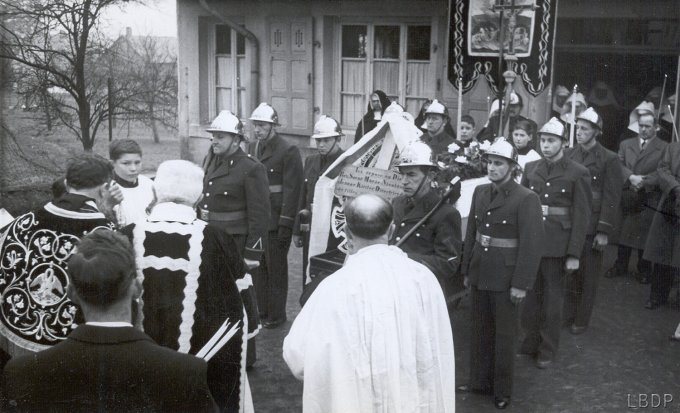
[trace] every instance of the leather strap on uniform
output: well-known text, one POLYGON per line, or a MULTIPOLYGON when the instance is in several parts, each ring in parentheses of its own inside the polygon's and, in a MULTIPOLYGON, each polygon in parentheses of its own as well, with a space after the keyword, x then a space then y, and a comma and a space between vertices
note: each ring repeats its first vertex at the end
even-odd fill
POLYGON ((517 248, 520 240, 516 239, 496 238, 480 234, 478 231, 476 234, 476 241, 484 247, 510 248, 517 248))
POLYGON ((269 192, 272 193, 279 193, 283 192, 283 186, 281 185, 270 185, 269 188, 269 192))
POLYGON ((235 221, 242 220, 247 218, 247 211, 221 212, 213 212, 209 211, 199 208, 199 214, 201 219, 205 221, 235 221))
POLYGON ((542 206, 542 212, 543 216, 566 216, 570 215, 570 208, 568 207, 554 207, 543 205, 542 206))

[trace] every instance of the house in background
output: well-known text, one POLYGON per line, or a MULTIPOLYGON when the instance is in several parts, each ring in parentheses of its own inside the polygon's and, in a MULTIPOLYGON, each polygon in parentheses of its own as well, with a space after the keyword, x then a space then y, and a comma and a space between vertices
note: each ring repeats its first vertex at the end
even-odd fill
MULTIPOLYGON (((270 102, 279 113, 281 135, 302 147, 307 147, 316 116, 327 114, 339 120, 346 134, 344 145, 352 142, 355 128, 364 113, 372 90, 381 89, 415 115, 426 98, 438 98, 446 103, 454 120, 458 104, 458 93, 447 77, 449 56, 448 34, 449 0, 386 0, 373 2, 341 0, 177 0, 179 95, 179 131, 182 158, 200 161, 208 149, 210 136, 204 130, 220 110, 229 109, 245 120, 260 102, 270 102)), ((669 88, 674 87, 680 43, 680 2, 673 0, 559 0, 553 84, 564 84, 569 88, 577 81, 584 90, 604 77, 614 89, 623 89, 632 84, 641 89, 640 98, 650 89, 663 81, 658 72, 669 74, 669 88)), ((471 114, 481 126, 487 119, 488 97, 493 95, 485 81, 479 81, 462 99, 463 112, 471 114)), ((521 82, 516 82, 514 89, 524 97, 523 115, 541 122, 550 114, 550 86, 535 98, 526 92, 521 82)))

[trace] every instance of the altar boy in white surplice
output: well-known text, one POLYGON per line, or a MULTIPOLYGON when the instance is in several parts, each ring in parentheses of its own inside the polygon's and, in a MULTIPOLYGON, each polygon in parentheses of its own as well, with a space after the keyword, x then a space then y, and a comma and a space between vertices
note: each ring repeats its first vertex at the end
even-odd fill
POLYGON ((426 267, 410 259, 397 247, 387 245, 392 222, 392 209, 388 201, 373 195, 361 195, 345 206, 347 243, 350 253, 344 267, 324 280, 312 295, 295 320, 283 344, 283 356, 293 374, 304 382, 303 409, 304 413, 387 412, 455 412, 455 373, 453 339, 444 296, 436 278, 426 267))

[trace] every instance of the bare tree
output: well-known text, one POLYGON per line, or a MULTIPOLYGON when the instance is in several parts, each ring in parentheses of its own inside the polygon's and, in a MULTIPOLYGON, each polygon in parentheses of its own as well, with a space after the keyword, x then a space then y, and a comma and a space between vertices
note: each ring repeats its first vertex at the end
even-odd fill
MULTIPOLYGON (((58 88, 65 92, 65 96, 45 93, 44 98, 49 99, 54 106, 56 117, 75 134, 82 144, 85 151, 91 151, 98 129, 107 117, 106 70, 102 71, 100 65, 110 43, 96 30, 102 12, 107 6, 127 0, 0 0, 0 8, 3 14, 0 24, 0 31, 4 38, 4 43, 0 45, 0 56, 20 63, 40 72, 44 77, 43 88, 58 88)), ((122 100, 124 94, 118 94, 122 100)))
POLYGON ((116 58, 112 66, 117 85, 124 84, 125 89, 119 86, 118 92, 125 95, 124 99, 119 98, 120 105, 116 109, 116 116, 125 120, 137 120, 142 122, 152 129, 154 142, 158 143, 160 139, 158 128, 159 124, 172 128, 176 128, 177 92, 177 60, 173 47, 156 37, 150 36, 138 36, 133 38, 127 37, 118 42, 113 48, 116 58))

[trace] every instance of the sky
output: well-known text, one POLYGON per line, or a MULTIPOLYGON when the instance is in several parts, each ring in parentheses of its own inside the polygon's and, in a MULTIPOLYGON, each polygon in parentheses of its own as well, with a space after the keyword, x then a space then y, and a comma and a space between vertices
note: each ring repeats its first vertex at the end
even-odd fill
POLYGON ((137 2, 123 3, 119 6, 111 6, 103 13, 102 20, 102 30, 110 37, 115 38, 126 33, 126 27, 131 27, 133 35, 141 35, 168 36, 177 37, 176 12, 176 0, 140 0, 137 2))

